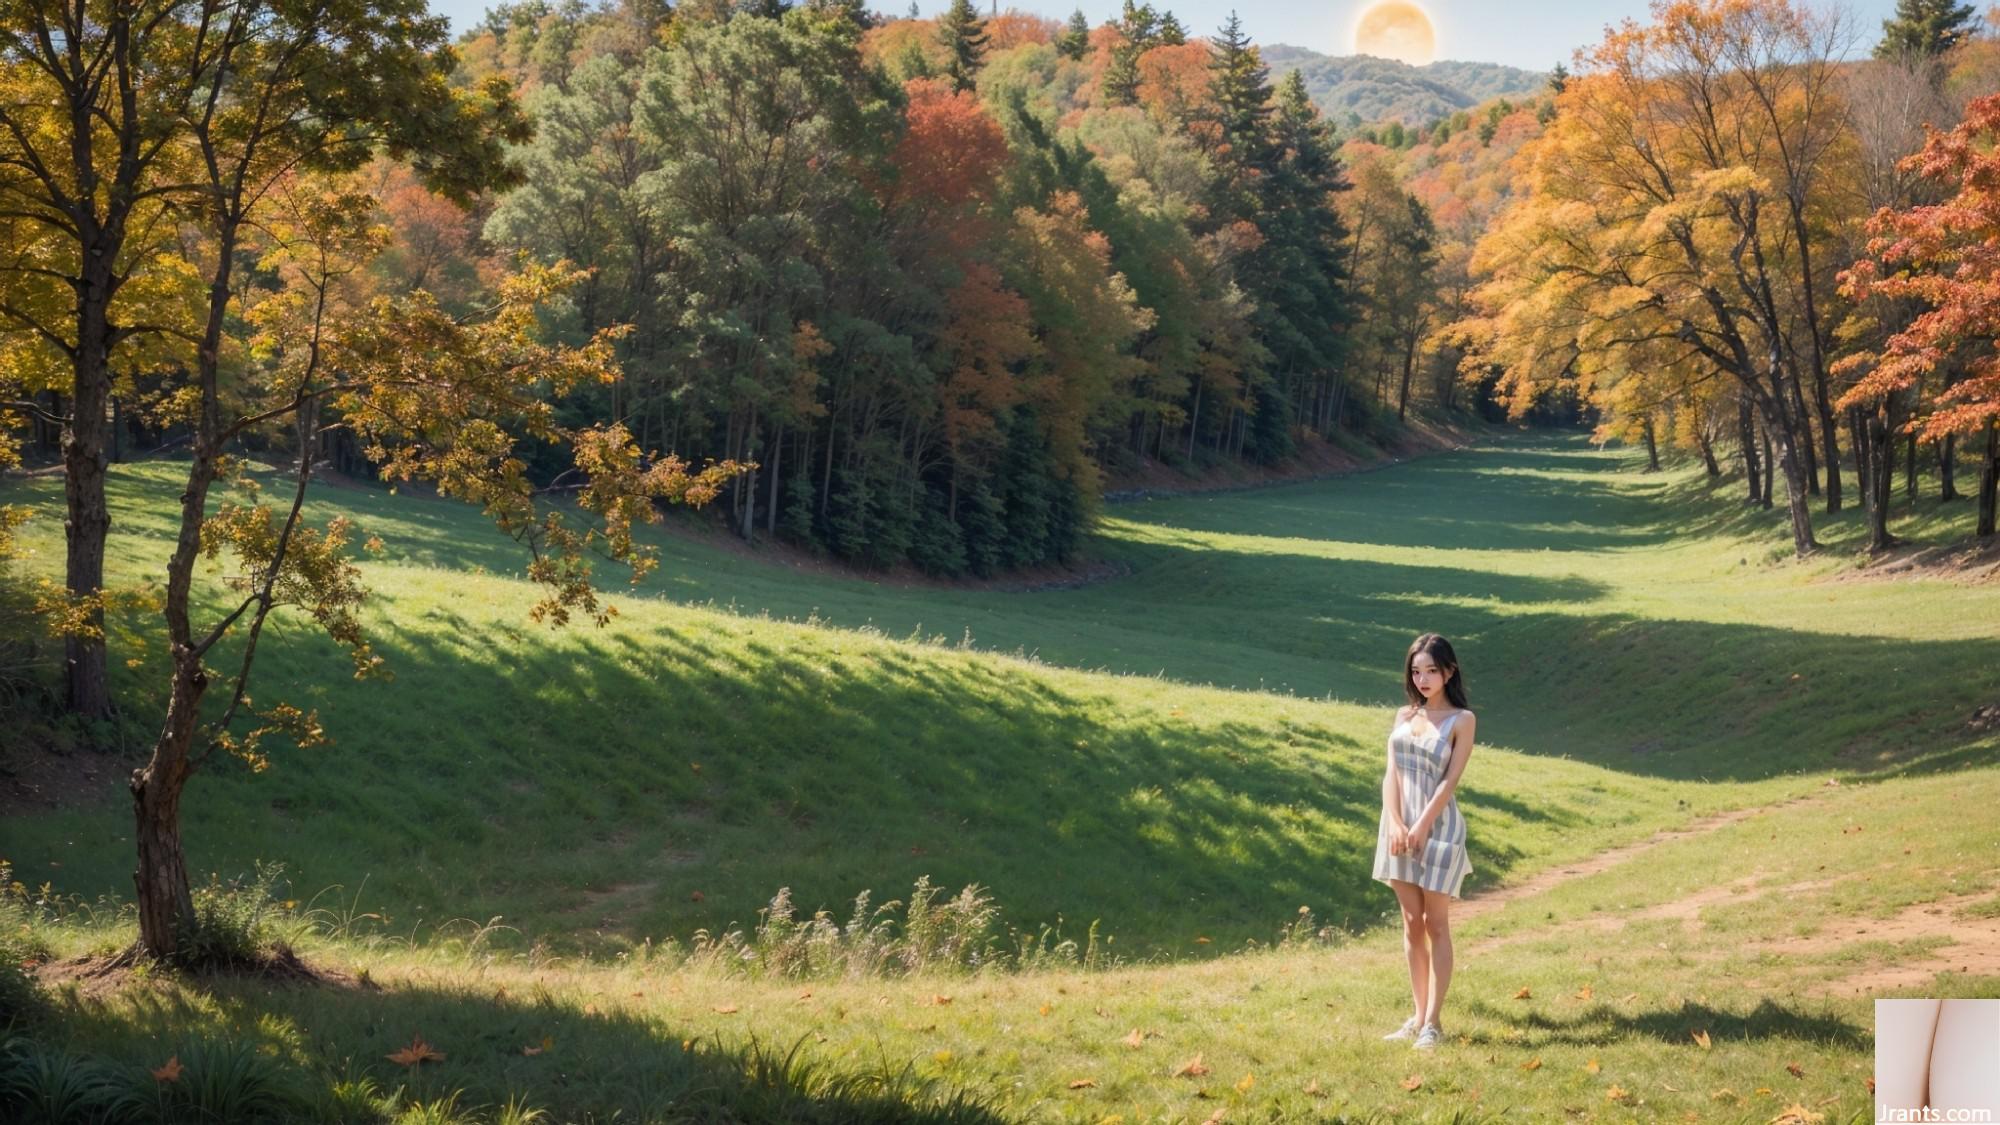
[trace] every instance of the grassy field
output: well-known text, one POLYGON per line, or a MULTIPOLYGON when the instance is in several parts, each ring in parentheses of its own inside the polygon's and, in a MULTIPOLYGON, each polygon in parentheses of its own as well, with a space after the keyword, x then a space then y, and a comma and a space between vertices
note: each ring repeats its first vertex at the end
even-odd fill
MULTIPOLYGON (((348 514, 389 548, 367 565, 377 646, 397 672, 391 684, 338 683, 340 655, 294 624, 262 656, 258 697, 318 707, 336 745, 284 754, 259 778, 227 766, 195 779, 185 810, 194 865, 228 878, 265 859, 287 865, 280 922, 318 961, 364 971, 377 988, 151 984, 110 994, 75 981, 60 1004, 67 1043, 107 1058, 142 1061, 196 1038, 308 1077, 320 1117, 334 1099, 500 1106, 512 1093, 569 1121, 712 1103, 838 1116, 867 1090, 907 1109, 963 1090, 982 1116, 1152 1119, 1450 1113, 1768 1120, 1792 1104, 1842 1121, 1866 1107, 1871 989, 1950 967, 1949 995, 1995 994, 1997 964, 1930 965, 1959 945, 1898 929, 1899 908, 1941 897, 1972 938, 1994 929, 1995 833, 1963 814, 2000 796, 2000 730, 1973 717, 2000 694, 2000 584, 1859 572, 1859 513, 1822 521, 1823 555, 1789 562, 1781 512, 1752 511, 1692 470, 1642 475, 1633 457, 1562 436, 1508 436, 1342 480, 1112 506, 1089 550, 1120 573, 1084 587, 1026 592, 867 581, 746 552, 698 533, 659 534, 665 562, 608 629, 550 633, 526 622, 520 556, 460 506, 357 487, 319 489, 314 515, 348 514), (1404 646, 1424 629, 1450 635, 1463 659, 1483 742, 1460 791, 1475 841, 1468 893, 1517 896, 1462 925, 1448 1050, 1428 1060, 1378 1042, 1407 990, 1387 890, 1369 880, 1382 749, 1404 646), (846 923, 856 893, 906 900, 924 877, 948 896, 977 883, 959 916, 971 938, 913 977, 856 970, 851 939, 801 981, 773 962, 812 943, 758 921, 777 889, 846 923), (1783 805, 1584 876, 1536 882, 1586 857, 1728 810, 1783 805), (382 1058, 418 1030, 449 1058, 411 1073, 382 1058), (742 1055, 748 1043, 813 1060, 790 1086, 742 1055), (1843 917, 1878 915, 1895 938, 1833 939, 1843 917), (1172 1076, 1198 1053, 1206 1074, 1172 1076)), ((31 926, 54 957, 119 941, 114 896, 130 884, 127 814, 108 780, 59 809, 8 816, 0 856, 100 921, 31 926)), ((138 580, 160 566, 173 465, 115 471, 113 575, 138 580)), ((1964 537, 1971 507, 1924 500, 1898 530, 1922 544, 1964 537)), ((30 525, 31 571, 59 557, 60 517, 30 525)), ((158 667, 142 654, 120 689, 140 715, 158 667)), ((7 491, 48 510, 58 492, 44 482, 7 491)))

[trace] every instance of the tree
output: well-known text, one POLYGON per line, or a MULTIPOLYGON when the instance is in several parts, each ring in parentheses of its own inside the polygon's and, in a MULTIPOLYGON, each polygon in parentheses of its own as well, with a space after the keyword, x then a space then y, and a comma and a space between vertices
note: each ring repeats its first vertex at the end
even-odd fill
POLYGON ((1871 296, 1917 299, 1928 309, 1890 339, 1880 355, 1863 352, 1843 361, 1843 368, 1864 374, 1842 398, 1841 406, 1874 402, 1901 391, 1945 362, 1959 361, 1964 376, 1936 396, 1928 412, 1909 420, 1909 429, 1925 438, 1983 432, 1987 446, 1979 494, 1978 535, 1994 534, 1996 474, 2000 474, 2000 451, 1996 451, 1996 428, 2000 428, 2000 304, 1991 297, 2000 275, 1992 247, 2000 244, 2000 201, 1991 188, 2000 176, 2000 157, 1993 145, 2000 137, 2000 94, 1972 101, 1962 122, 1950 132, 1934 133, 1905 164, 1953 193, 1941 205, 1879 210, 1869 221, 1868 254, 1842 274, 1843 292, 1859 300, 1871 296))
POLYGON ((1088 52, 1090 27, 1080 8, 1074 10, 1063 31, 1056 40, 1056 48, 1059 54, 1074 61, 1082 61, 1088 52))
POLYGON ((988 45, 984 22, 972 0, 952 0, 951 4, 939 21, 938 35, 948 54, 945 73, 959 90, 972 90, 976 88, 976 76, 988 45))
POLYGON ((103 558, 110 521, 104 489, 115 352, 138 337, 169 330, 113 314, 122 287, 148 256, 147 233, 165 216, 164 189, 154 178, 155 164, 170 163, 184 151, 172 145, 181 123, 198 113, 206 89, 227 62, 229 39, 204 34, 224 23, 227 13, 195 0, 156 0, 138 4, 9 5, 0 20, 0 189, 16 246, 33 253, 6 266, 12 280, 49 282, 55 301, 24 301, 22 288, 12 285, 0 314, 14 331, 28 333, 63 372, 67 412, 50 415, 31 402, 20 406, 62 427, 66 514, 65 583, 69 615, 78 624, 65 635, 66 697, 71 713, 97 719, 111 714, 103 630, 103 558))
POLYGON ((1505 353, 1508 378, 1552 386, 1576 355, 1596 349, 1628 349, 1668 339, 1698 353, 1735 381, 1776 445, 1786 482, 1795 550, 1803 556, 1817 547, 1806 502, 1811 479, 1805 452, 1813 433, 1798 374, 1815 349, 1794 326, 1809 322, 1800 291, 1825 282, 1804 267, 1797 218, 1812 211, 1821 230, 1840 204, 1822 174, 1828 124, 1801 117, 1809 105, 1820 118, 1834 111, 1823 62, 1830 33, 1809 14, 1783 1, 1656 4, 1657 24, 1613 30, 1587 57, 1589 71, 1570 80, 1560 113, 1536 144, 1527 192, 1480 249, 1476 264, 1491 277, 1480 303, 1503 317, 1490 339, 1505 353))
POLYGON ((1956 3, 1952 0, 1898 0, 1894 16, 1883 21, 1883 37, 1874 50, 1876 58, 1890 58, 1912 54, 1930 56, 1943 54, 1971 34, 1971 25, 1977 20, 1977 12, 1973 5, 1956 3))
POLYGON ((195 439, 162 609, 169 644, 170 682, 165 724, 146 766, 134 773, 140 938, 132 954, 188 962, 203 953, 187 944, 193 914, 179 824, 180 796, 189 778, 221 753, 263 769, 265 741, 280 736, 306 747, 326 740, 315 715, 283 701, 256 709, 250 691, 260 636, 274 611, 290 607, 307 615, 348 652, 357 678, 385 670, 366 640, 357 612, 367 593, 347 554, 352 529, 343 518, 313 529, 302 518, 319 435, 326 425, 351 428, 392 480, 433 480, 442 494, 472 500, 531 552, 530 577, 548 591, 531 616, 559 625, 580 612, 603 623, 614 610, 596 599, 588 557, 596 550, 646 569, 652 561, 631 539, 633 520, 658 518, 653 499, 704 501, 734 466, 693 474, 674 457, 640 468, 639 452, 621 426, 572 431, 556 423, 541 391, 615 377, 609 330, 576 350, 535 340, 538 310, 581 275, 565 267, 525 269, 502 282, 496 306, 473 321, 450 316, 425 292, 359 301, 347 284, 379 246, 372 198, 326 183, 281 175, 256 204, 263 268, 280 276, 283 287, 242 310, 256 332, 250 343, 259 377, 228 393, 209 365, 192 388, 195 439), (585 483, 576 502, 599 523, 581 531, 539 501, 515 447, 519 441, 560 441, 572 447, 585 483), (290 500, 273 507, 228 450, 247 433, 291 429, 297 454, 290 500), (234 556, 224 606, 198 625, 194 581, 197 560, 234 556), (206 501, 211 484, 234 482, 238 493, 209 514, 206 501), (211 687, 226 697, 219 714, 203 711, 211 687), (211 657, 234 666, 227 675, 210 666, 211 657))
POLYGON ((216 364, 228 274, 247 195, 262 180, 228 180, 230 171, 257 173, 291 162, 309 169, 353 168, 379 145, 408 160, 425 180, 464 200, 473 189, 503 182, 501 144, 527 136, 505 82, 496 78, 474 90, 452 89, 444 22, 410 0, 379 4, 332 0, 301 8, 188 0, 137 2, 8 7, 0 47, 9 81, 29 84, 35 96, 0 104, 0 189, 17 205, 8 212, 67 244, 55 264, 34 267, 70 287, 75 297, 62 325, 23 309, 0 310, 68 361, 71 374, 64 443, 68 551, 65 586, 78 626, 67 638, 70 709, 99 717, 110 710, 102 637, 103 552, 110 523, 103 486, 114 354, 122 344, 160 335, 192 348, 203 366, 216 364), (155 258, 147 240, 170 215, 203 220, 218 240, 205 325, 119 319, 119 292, 155 258))

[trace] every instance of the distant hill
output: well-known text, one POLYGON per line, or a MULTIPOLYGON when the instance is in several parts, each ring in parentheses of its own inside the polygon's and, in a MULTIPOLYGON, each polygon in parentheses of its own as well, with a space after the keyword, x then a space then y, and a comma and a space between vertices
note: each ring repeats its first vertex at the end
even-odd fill
POLYGON ((1301 72, 1309 93, 1334 122, 1350 122, 1349 113, 1366 122, 1398 120, 1416 126, 1500 96, 1520 97, 1545 91, 1547 74, 1488 62, 1440 61, 1421 67, 1366 55, 1330 56, 1295 46, 1275 44, 1260 49, 1274 79, 1295 68, 1301 72))

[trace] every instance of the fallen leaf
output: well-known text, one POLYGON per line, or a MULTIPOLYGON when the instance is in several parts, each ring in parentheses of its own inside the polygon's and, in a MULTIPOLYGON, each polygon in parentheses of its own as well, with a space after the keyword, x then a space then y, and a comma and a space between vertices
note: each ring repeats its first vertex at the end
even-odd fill
POLYGON ((1770 1120, 1770 1125, 1820 1125, 1827 1120, 1824 1114, 1814 1111, 1799 1103, 1794 1102, 1770 1120))
POLYGON ((160 1067, 150 1071, 157 1082, 178 1082, 184 1067, 179 1063, 177 1053, 160 1067))
POLYGON ((1523 986, 1514 994, 1513 998, 1517 1000, 1525 1000, 1531 997, 1531 988, 1523 986))
POLYGON ((718 1014, 734 1014, 739 1011, 739 1007, 734 1004, 717 1005, 712 1010, 718 1014))
POLYGON ((1871 1076, 1865 1079, 1867 1091, 1873 1096, 1876 1086, 1875 1079, 1871 1076))
POLYGON ((1606 1092, 1607 1099, 1616 1102, 1631 1103, 1634 1098, 1631 1092, 1619 1085, 1613 1084, 1606 1092))
POLYGON ((1703 1050, 1711 1050, 1711 1038, 1709 1034, 1706 1030, 1696 1030, 1691 1033, 1694 1042, 1698 1044, 1703 1050))
POLYGON ((1043 1016, 1049 1015, 1052 1011, 1052 1005, 1048 1003, 1043 1003, 1039 1008, 1039 1014, 1043 1016))
POLYGON ((1803 1069, 1795 1062, 1788 1062, 1785 1069, 1796 1078, 1803 1078, 1803 1069))
POLYGON ((951 1004, 953 999, 951 996, 940 994, 934 994, 931 998, 931 1004, 935 1006, 945 1006, 951 1004))
POLYGON ((1128 1047, 1137 1048, 1141 1046, 1145 1037, 1144 1033, 1140 1029, 1134 1028, 1131 1033, 1122 1040, 1128 1047))
POLYGON ((1533 1071, 1541 1068, 1542 1062, 1538 1056, 1520 1065, 1524 1071, 1533 1071))
POLYGON ((1405 1090, 1413 1091, 1419 1088, 1423 1081, 1421 1075, 1410 1075, 1403 1080, 1401 1084, 1405 1090))
POLYGON ((803 990, 797 998, 798 1001, 804 1001, 809 999, 813 996, 813 992, 810 990, 803 990))
POLYGON ((1196 1077, 1208 1074, 1210 1069, 1202 1063, 1202 1054, 1198 1054, 1192 1058, 1186 1061, 1172 1072, 1171 1077, 1196 1077))
POLYGON ((1318 1079, 1314 1077, 1304 1088, 1304 1093, 1310 1096, 1319 1097, 1324 1096, 1321 1086, 1318 1079))
POLYGON ((1587 1060, 1583 1067, 1591 1074, 1596 1074, 1600 1072, 1600 1067, 1599 1060, 1593 1057, 1587 1060))
POLYGON ((1630 993, 1621 998, 1621 1002, 1628 1003, 1638 1000, 1638 995, 1635 991, 1634 993, 1630 993))
POLYGON ((1593 990, 1591 985, 1587 983, 1578 989, 1575 995, 1575 999, 1587 1001, 1593 998, 1593 990))
POLYGON ((1254 1074, 1250 1073, 1246 1073, 1235 1085, 1236 1090, 1243 1093, 1247 1093, 1255 1084, 1254 1074))
POLYGON ((1211 944, 1211 939, 1206 936, 1198 936, 1195 940, 1196 944, 1211 944))
POLYGON ((1219 1107, 1204 1121, 1203 1125, 1220 1125, 1224 1117, 1225 1109, 1219 1107))
POLYGON ((696 890, 691 892, 690 899, 694 902, 700 902, 704 901, 704 897, 703 892, 696 890))
POLYGON ((1731 1089, 1726 1087, 1715 1090, 1710 1096, 1712 1101, 1733 1103, 1740 1100, 1740 1096, 1731 1089))
POLYGON ((1072 1090, 1091 1088, 1097 1087, 1097 1081, 1093 1078, 1081 1078, 1068 1082, 1068 1088, 1072 1090))
POLYGON ((423 1040, 420 1035, 414 1035, 411 1044, 386 1056, 388 1060, 407 1067, 413 1067, 425 1061, 444 1061, 445 1055, 437 1051, 423 1040))
POLYGON ((954 1060, 954 1054, 949 1050, 942 1049, 934 1052, 934 1061, 941 1067, 949 1066, 954 1060))
POLYGON ((543 1053, 552 1047, 553 1043, 552 1037, 544 1037, 538 1045, 530 1045, 522 1047, 522 1055, 531 1057, 543 1053))
POLYGON ((1761 1096, 1770 1096, 1774 1091, 1769 1087, 1757 1087, 1754 1093, 1761 1096))

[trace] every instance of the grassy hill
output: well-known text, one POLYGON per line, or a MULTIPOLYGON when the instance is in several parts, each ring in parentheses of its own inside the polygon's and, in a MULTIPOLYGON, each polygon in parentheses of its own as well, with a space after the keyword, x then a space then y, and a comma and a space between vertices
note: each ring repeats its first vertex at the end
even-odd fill
MULTIPOLYGON (((70 1022, 78 1047, 140 1060, 198 1032, 219 1043, 277 1042, 302 1073, 411 1086, 404 1101, 525 1091, 562 1114, 647 1113, 689 1089, 757 1070, 733 1054, 747 1042, 811 1045, 808 1057, 906 1105, 961 1089, 999 1115, 1201 1119, 1220 1104, 1301 1114, 1581 1103, 1612 1118, 1704 1111, 1770 1118, 1788 1052, 1813 1076, 1799 1095, 1849 1096, 1867 1045, 1865 1002, 1824 994, 1856 964, 1923 964, 1936 939, 1784 952, 1836 918, 1994 887, 1993 848, 1961 814, 1999 795, 2000 732, 1977 715, 2000 694, 2000 585, 1857 574, 1858 512, 1821 524, 1828 551, 1804 564, 1785 560, 1780 512, 1749 511, 1694 470, 1642 475, 1633 456, 1539 434, 1341 479, 1110 507, 1092 550, 1122 575, 1083 587, 1030 593, 887 583, 781 565, 695 532, 658 533, 665 561, 607 629, 551 632, 527 623, 520 557, 462 506, 355 486, 317 489, 313 517, 347 514, 388 547, 369 563, 371 628, 397 675, 391 683, 341 682, 339 654, 298 626, 267 640, 257 696, 319 708, 334 746, 282 754, 263 777, 221 766, 191 783, 186 812, 193 866, 231 877, 266 859, 286 864, 285 923, 317 958, 366 970, 381 989, 132 994, 70 1022), (1454 986, 1475 1068, 1402 1089, 1404 1055, 1371 1055, 1402 988, 1389 894, 1369 879, 1382 751, 1404 646, 1427 628, 1452 636, 1465 663, 1482 742, 1460 791, 1475 842, 1469 891, 1494 893, 1714 813, 1816 799, 1657 848, 1658 863, 1562 881, 1466 926, 1465 940, 1502 941, 1454 986), (771 967, 785 934, 756 930, 774 893, 844 924, 857 893, 906 900, 923 877, 948 895, 978 883, 963 915, 974 951, 1033 971, 908 980, 771 967), (459 1043, 448 1065, 412 1076, 379 1060, 416 1030, 459 1043), (715 1050, 674 1053, 657 1089, 620 1075, 614 1060, 713 1033, 715 1050), (1583 1061, 1601 1054, 1647 1085, 1644 1107, 1615 1097, 1583 1061), (1689 1052, 1687 1022, 1720 1029, 1699 1087, 1675 1079, 1689 1052), (516 1050, 544 1035, 565 1047, 561 1085, 516 1050), (1721 995, 1711 981, 1753 969, 1757 992, 1721 995), (1720 899, 1686 900, 1755 870, 1760 880, 1720 899), (1367 1048, 1330 1062, 1324 1043, 1352 1035, 1367 1048), (1202 1051, 1209 1079, 1168 1073, 1202 1051)), ((0 850, 28 886, 50 882, 65 912, 129 888, 128 815, 111 780, 64 806, 6 817, 0 850)), ((112 572, 137 579, 161 558, 175 467, 151 463, 114 472, 112 572)), ((1970 507, 1924 505, 1904 531, 1921 544, 1964 536, 1970 507)), ((115 909, 97 927, 34 924, 54 956, 117 940, 115 909)), ((32 570, 59 558, 59 522, 31 524, 32 570)), ((143 714, 153 659, 142 655, 119 689, 143 714)), ((39 481, 6 492, 48 511, 59 490, 39 481)))

